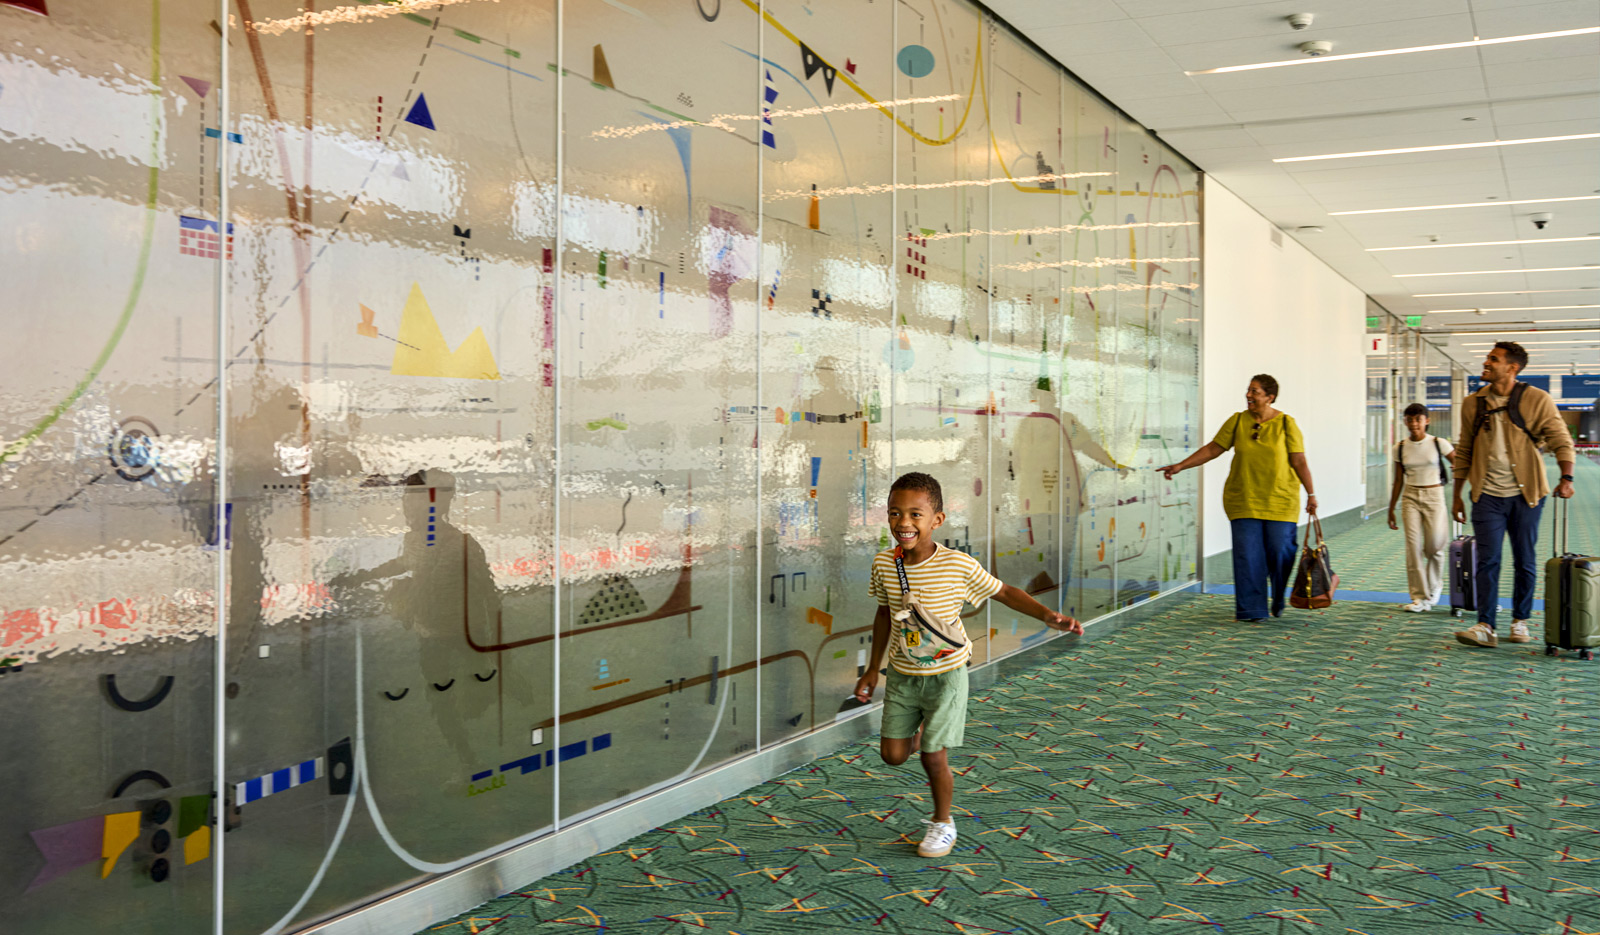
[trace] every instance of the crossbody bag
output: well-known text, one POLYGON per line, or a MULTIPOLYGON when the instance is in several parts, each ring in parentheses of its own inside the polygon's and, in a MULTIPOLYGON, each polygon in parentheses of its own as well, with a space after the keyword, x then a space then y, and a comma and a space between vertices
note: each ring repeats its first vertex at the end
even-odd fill
POLYGON ((906 651, 919 664, 930 665, 967 647, 970 643, 961 620, 944 621, 920 604, 910 586, 903 562, 903 551, 897 546, 894 556, 896 568, 902 590, 902 609, 892 615, 892 619, 900 626, 906 651))

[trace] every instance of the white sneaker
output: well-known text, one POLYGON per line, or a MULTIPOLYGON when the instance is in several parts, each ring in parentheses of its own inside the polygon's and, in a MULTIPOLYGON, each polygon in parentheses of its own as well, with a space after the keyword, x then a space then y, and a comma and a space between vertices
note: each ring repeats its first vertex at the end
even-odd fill
POLYGON ((1527 621, 1521 620, 1514 620, 1512 624, 1510 632, 1507 638, 1507 642, 1520 643, 1526 643, 1532 640, 1527 621))
POLYGON ((1432 594, 1429 600, 1430 605, 1438 605, 1443 600, 1443 590, 1442 587, 1432 594))
POLYGON ((1422 613, 1431 610, 1432 605, 1426 601, 1414 600, 1407 604, 1403 605, 1402 609, 1409 612, 1418 613, 1422 613))
POLYGON ((957 837, 957 833, 953 822, 939 822, 923 819, 923 823, 928 826, 924 839, 918 848, 918 855, 924 857, 941 857, 950 854, 957 837))

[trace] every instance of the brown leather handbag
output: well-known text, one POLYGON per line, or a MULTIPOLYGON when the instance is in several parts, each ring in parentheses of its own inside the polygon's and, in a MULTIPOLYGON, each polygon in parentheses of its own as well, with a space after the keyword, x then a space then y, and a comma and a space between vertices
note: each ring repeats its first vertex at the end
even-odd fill
POLYGON ((1291 606, 1302 609, 1319 609, 1329 607, 1334 601, 1339 578, 1332 568, 1329 550, 1324 538, 1319 519, 1315 514, 1311 514, 1298 568, 1290 597, 1291 606), (1316 541, 1313 546, 1313 533, 1316 541))

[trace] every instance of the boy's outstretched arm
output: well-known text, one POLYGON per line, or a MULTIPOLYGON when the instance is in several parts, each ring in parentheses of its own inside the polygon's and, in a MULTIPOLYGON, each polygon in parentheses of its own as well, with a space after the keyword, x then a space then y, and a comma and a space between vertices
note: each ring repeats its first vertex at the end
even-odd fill
POLYGON ((1046 623, 1050 628, 1080 635, 1083 631, 1082 624, 1074 618, 1050 610, 1019 588, 1006 583, 994 598, 1012 610, 1029 615, 1046 623))
POLYGON ((891 623, 890 611, 887 605, 880 605, 874 619, 870 655, 866 671, 858 680, 854 694, 857 700, 863 703, 870 701, 879 677, 879 671, 883 663, 883 657, 889 642, 891 623))

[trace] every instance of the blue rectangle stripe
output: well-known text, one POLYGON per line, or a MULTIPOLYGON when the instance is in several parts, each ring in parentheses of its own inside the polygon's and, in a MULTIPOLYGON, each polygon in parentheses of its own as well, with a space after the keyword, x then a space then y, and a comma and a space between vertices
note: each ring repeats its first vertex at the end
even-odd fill
POLYGON ((288 766, 274 771, 271 775, 272 777, 272 785, 271 792, 274 793, 284 791, 292 787, 294 783, 291 777, 291 770, 288 766))
POLYGON ((262 778, 259 777, 249 780, 245 784, 245 796, 244 800, 246 803, 255 801, 263 797, 262 782, 262 778))
POLYGON ((596 752, 608 748, 611 744, 611 733, 595 737, 592 744, 592 750, 596 752))
MULTIPOLYGON (((486 770, 472 775, 471 781, 476 782, 488 778, 492 775, 493 770, 486 770)), ((502 771, 506 770, 508 766, 515 765, 513 764, 508 764, 502 767, 502 771)))
POLYGON ((560 749, 560 760, 564 762, 583 755, 587 752, 587 741, 581 740, 571 744, 563 745, 560 749))
POLYGON ((298 782, 302 784, 312 781, 317 778, 317 760, 313 759, 300 763, 298 769, 299 773, 298 782))

